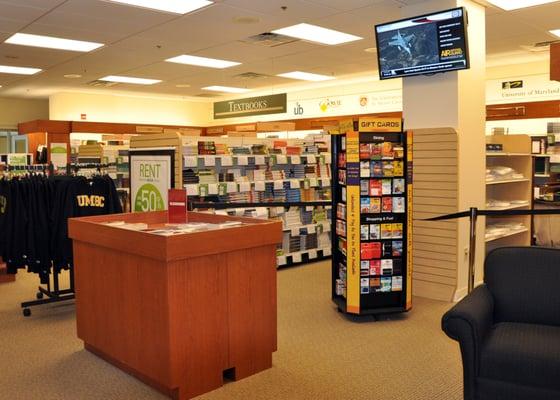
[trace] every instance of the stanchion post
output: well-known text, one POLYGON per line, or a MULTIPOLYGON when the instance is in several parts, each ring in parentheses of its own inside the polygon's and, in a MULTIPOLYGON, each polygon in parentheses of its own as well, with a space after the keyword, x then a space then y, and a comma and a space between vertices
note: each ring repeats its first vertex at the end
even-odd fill
POLYGON ((468 293, 472 292, 474 288, 475 274, 475 265, 476 243, 476 228, 478 213, 478 209, 475 207, 471 207, 469 216, 470 222, 469 254, 468 279, 468 293))

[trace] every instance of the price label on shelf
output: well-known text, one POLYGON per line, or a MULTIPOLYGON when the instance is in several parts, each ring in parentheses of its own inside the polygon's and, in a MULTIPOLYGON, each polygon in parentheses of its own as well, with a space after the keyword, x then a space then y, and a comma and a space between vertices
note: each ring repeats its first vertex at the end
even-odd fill
POLYGON ((312 234, 316 232, 316 228, 315 225, 309 225, 308 224, 307 229, 308 234, 312 234))
POLYGON ((290 182, 290 188, 293 189, 299 189, 300 187, 300 181, 296 179, 291 179, 290 182))
POLYGON ((317 178, 310 178, 309 181, 309 185, 312 187, 316 187, 318 186, 318 182, 317 178))
POLYGON ((291 236, 299 236, 300 234, 300 228, 298 227, 294 228, 291 228, 291 236))
POLYGON ((233 193, 238 191, 238 187, 237 183, 233 182, 227 182, 227 193, 233 193))
POLYGON ((258 165, 264 165, 265 163, 265 156, 261 155, 255 155, 255 164, 258 165))
POLYGON ((302 257, 301 253, 294 253, 292 256, 292 262, 294 263, 298 263, 302 262, 302 257))
POLYGON ((197 196, 198 194, 198 184, 186 184, 185 187, 187 191, 187 195, 190 196, 197 196))
POLYGON ((324 187, 329 187, 330 185, 330 179, 324 178, 322 179, 321 180, 321 186, 324 187))
POLYGON ((204 166, 215 166, 215 157, 211 155, 207 155, 203 157, 204 166))
POLYGON ((256 181, 255 184, 255 190, 258 191, 265 191, 265 182, 263 181, 256 181))
POLYGON ((221 166, 232 166, 233 164, 233 158, 230 156, 221 156, 221 166))
POLYGON ((310 212, 311 210, 311 213, 314 209, 314 206, 306 206, 306 211, 310 212))
POLYGON ((305 189, 309 189, 310 187, 310 180, 308 179, 304 179, 303 184, 303 188, 305 189))
POLYGON ((185 155, 184 160, 185 167, 197 167, 197 163, 198 157, 196 156, 186 156, 185 155))
POLYGON ((309 259, 316 259, 317 257, 317 250, 310 250, 309 249, 308 254, 309 259))
POLYGON ((248 165, 248 157, 246 156, 237 156, 237 165, 244 166, 248 165))
POLYGON ((307 163, 310 164, 315 164, 316 162, 316 156, 314 155, 307 155, 307 163))
POLYGON ((277 155, 276 160, 277 164, 287 164, 287 156, 285 155, 277 155))
POLYGON ((284 207, 276 207, 276 212, 277 214, 281 214, 285 213, 285 211, 284 207))
POLYGON ((218 184, 208 184, 208 194, 211 195, 218 195, 218 184))
POLYGON ((298 155, 292 155, 291 158, 291 164, 301 164, 301 157, 298 155))
POLYGON ((274 190, 282 190, 284 188, 283 185, 284 181, 280 180, 276 180, 275 182, 274 180, 274 190))
POLYGON ((277 262, 278 266, 286 265, 287 261, 286 260, 286 256, 278 256, 277 258, 277 262))
POLYGON ((328 257, 326 256, 330 256, 332 252, 331 249, 332 248, 324 248, 323 251, 323 256, 328 257))

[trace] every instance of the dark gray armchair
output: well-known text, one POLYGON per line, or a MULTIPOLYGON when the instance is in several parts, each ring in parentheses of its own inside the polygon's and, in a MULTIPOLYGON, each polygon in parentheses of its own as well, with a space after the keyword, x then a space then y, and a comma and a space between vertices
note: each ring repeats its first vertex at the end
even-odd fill
POLYGON ((442 328, 449 337, 459 342, 463 361, 464 400, 545 400, 560 399, 560 250, 535 247, 505 247, 491 251, 486 257, 484 282, 446 313, 442 319, 442 328))

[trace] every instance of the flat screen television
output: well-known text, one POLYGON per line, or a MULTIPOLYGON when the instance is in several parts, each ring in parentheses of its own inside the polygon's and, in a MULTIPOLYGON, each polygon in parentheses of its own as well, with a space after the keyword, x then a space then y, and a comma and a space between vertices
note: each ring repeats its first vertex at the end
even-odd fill
POLYGON ((416 75, 429 74, 469 68, 468 51, 466 29, 467 23, 466 12, 463 7, 452 9, 382 24, 375 26, 379 71, 380 79, 389 79, 416 75))

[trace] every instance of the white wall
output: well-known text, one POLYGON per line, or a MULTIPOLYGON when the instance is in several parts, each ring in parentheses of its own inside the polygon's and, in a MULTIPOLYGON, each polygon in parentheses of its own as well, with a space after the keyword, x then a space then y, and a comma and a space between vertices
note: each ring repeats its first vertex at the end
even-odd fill
POLYGON ((49 119, 49 101, 46 99, 32 99, 10 98, 0 98, 0 129, 12 129, 17 130, 18 123, 39 119, 49 119))
POLYGON ((198 102, 179 99, 167 98, 93 94, 62 92, 50 96, 49 107, 49 115, 51 120, 64 120, 77 121, 81 120, 81 114, 86 114, 87 121, 102 122, 127 123, 158 124, 192 126, 205 126, 211 116, 211 103, 204 101, 198 102))

